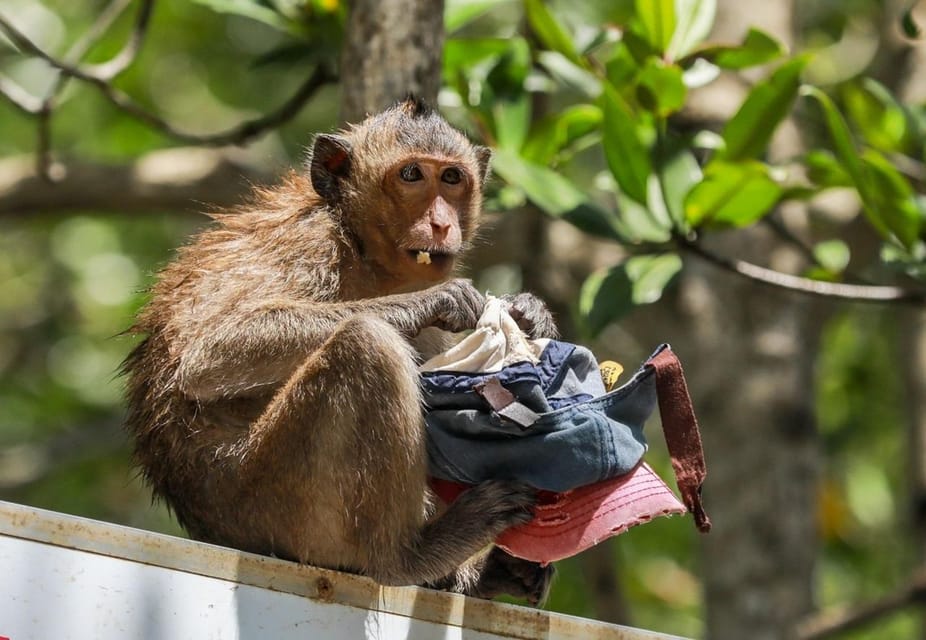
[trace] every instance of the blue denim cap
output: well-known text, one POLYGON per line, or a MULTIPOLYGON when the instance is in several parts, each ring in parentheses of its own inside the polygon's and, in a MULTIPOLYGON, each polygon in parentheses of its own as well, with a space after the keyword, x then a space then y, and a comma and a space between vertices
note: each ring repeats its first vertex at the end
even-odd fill
MULTIPOLYGON (((625 385, 606 393, 597 361, 586 347, 559 341, 549 341, 536 364, 521 361, 493 373, 442 371, 422 372, 430 474, 436 478, 469 484, 500 478, 515 479, 544 490, 560 492, 630 473, 639 464, 647 448, 642 428, 658 403, 654 368, 643 366, 625 385)), ((653 356, 668 347, 662 344, 653 356)))

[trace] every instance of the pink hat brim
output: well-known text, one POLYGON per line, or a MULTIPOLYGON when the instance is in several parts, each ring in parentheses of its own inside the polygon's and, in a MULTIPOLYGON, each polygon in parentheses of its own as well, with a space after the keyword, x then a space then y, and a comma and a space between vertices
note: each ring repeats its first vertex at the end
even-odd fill
POLYGON ((529 523, 507 530, 495 542, 512 555, 543 564, 572 556, 608 538, 622 533, 632 527, 649 521, 656 517, 687 513, 687 509, 647 464, 642 463, 626 475, 560 493, 543 492, 541 502, 535 509, 535 517, 529 523))

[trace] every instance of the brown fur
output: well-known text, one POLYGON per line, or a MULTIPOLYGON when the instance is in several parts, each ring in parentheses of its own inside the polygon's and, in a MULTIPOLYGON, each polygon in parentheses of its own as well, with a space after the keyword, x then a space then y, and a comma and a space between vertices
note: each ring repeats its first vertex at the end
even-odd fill
POLYGON ((473 326, 485 301, 466 280, 446 280, 477 227, 488 155, 418 102, 407 101, 336 136, 318 136, 307 175, 292 173, 276 188, 258 190, 249 205, 214 216, 217 224, 201 234, 163 270, 133 330, 146 336, 124 364, 128 377, 128 429, 135 437, 135 458, 156 495, 164 499, 193 538, 247 550, 365 574, 385 583, 410 584, 441 581, 454 589, 489 595, 478 587, 480 560, 458 570, 506 528, 529 519, 535 495, 527 487, 504 481, 487 482, 470 490, 439 517, 431 517, 416 361, 423 356, 412 343, 440 350, 445 344, 436 328, 459 331, 473 326), (424 177, 414 182, 399 179, 399 171, 414 161, 424 177), (435 265, 419 265, 412 259, 417 249, 434 251, 435 265), (445 172, 449 166, 462 173, 457 184, 445 172))

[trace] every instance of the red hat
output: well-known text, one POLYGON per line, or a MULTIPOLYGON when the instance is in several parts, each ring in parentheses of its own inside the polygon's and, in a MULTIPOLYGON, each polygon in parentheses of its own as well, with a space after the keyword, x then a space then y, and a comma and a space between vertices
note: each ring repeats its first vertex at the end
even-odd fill
MULTIPOLYGON (((629 474, 558 493, 540 490, 534 519, 527 523, 507 530, 496 540, 496 544, 515 556, 543 564, 547 564, 576 554, 610 537, 624 532, 633 526, 647 522, 655 517, 686 513, 687 509, 646 463, 641 463, 629 474)), ((432 478, 432 486, 437 494, 448 503, 469 487, 462 484, 432 478)))

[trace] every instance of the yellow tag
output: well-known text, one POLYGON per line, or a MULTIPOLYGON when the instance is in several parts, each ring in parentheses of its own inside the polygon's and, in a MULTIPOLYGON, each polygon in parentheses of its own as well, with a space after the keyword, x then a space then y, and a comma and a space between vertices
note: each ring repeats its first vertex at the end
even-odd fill
POLYGON ((617 381, 624 369, 622 365, 613 361, 602 361, 599 366, 603 382, 607 391, 611 391, 615 386, 617 381))

